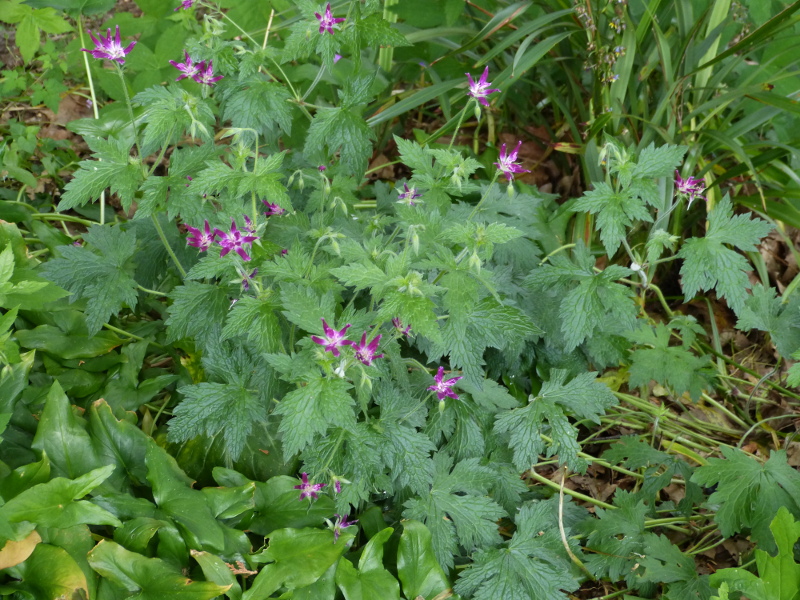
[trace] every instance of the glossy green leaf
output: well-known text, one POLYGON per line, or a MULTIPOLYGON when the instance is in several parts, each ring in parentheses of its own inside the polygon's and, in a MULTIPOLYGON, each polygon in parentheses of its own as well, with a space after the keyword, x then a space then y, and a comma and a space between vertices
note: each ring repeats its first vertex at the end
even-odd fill
POLYGON ((380 598, 384 600, 400 599, 400 587, 398 581, 382 566, 383 547, 393 532, 393 528, 385 528, 370 540, 363 550, 357 570, 347 559, 340 559, 336 573, 336 584, 342 592, 347 600, 368 600, 374 598, 380 598))
POLYGON ((67 333, 58 328, 51 325, 40 325, 34 329, 17 331, 17 339, 22 347, 32 349, 43 350, 55 356, 66 359, 87 358, 99 356, 108 352, 122 344, 121 339, 111 332, 100 332, 90 337, 86 331, 67 333))
POLYGON ((50 462, 46 454, 40 461, 23 465, 17 468, 5 477, 0 479, 0 497, 7 500, 13 498, 21 492, 35 485, 46 482, 50 479, 50 462))
POLYGON ((15 583, 14 587, 29 593, 39 600, 57 600, 61 598, 80 598, 82 594, 89 595, 86 577, 76 562, 64 549, 48 544, 38 544, 30 557, 24 562, 8 570, 12 576, 21 579, 20 583, 15 583))
POLYGON ((268 535, 275 530, 289 527, 294 528, 301 528, 321 524, 325 518, 329 518, 335 511, 333 502, 329 496, 322 496, 309 505, 308 501, 299 501, 299 491, 293 488, 300 483, 298 479, 287 476, 280 476, 272 478, 265 483, 257 483, 256 506, 257 513, 249 526, 250 530, 261 535, 268 535))
POLYGON ((100 466, 101 464, 92 445, 92 441, 86 430, 86 421, 75 414, 75 410, 67 398, 58 382, 54 382, 50 389, 32 445, 33 448, 43 451, 50 458, 53 474, 58 477, 76 478, 100 466))
POLYGON ((412 520, 402 521, 403 529, 398 548, 397 561, 398 576, 402 584, 403 592, 406 598, 416 598, 420 596, 431 598, 449 589, 450 585, 446 575, 436 559, 431 542, 431 533, 421 522, 412 520))
POLYGON ((128 551, 116 543, 105 540, 99 543, 89 554, 89 562, 95 571, 130 592, 135 592, 137 600, 163 600, 167 598, 185 600, 208 600, 227 592, 230 586, 222 586, 215 583, 192 581, 162 560, 157 558, 146 558, 136 553, 128 551))
POLYGON ((273 532, 269 537, 269 546, 263 551, 253 557, 254 561, 271 563, 262 569, 250 588, 243 596, 244 600, 255 600, 268 597, 282 585, 290 589, 308 586, 318 580, 339 558, 350 545, 354 535, 345 533, 341 534, 338 541, 334 544, 332 531, 305 528, 303 529, 283 529, 273 532))
POLYGON ((80 524, 85 524, 121 526, 121 522, 109 512, 89 501, 79 500, 102 483, 114 469, 111 464, 94 470, 73 480, 62 478, 56 478, 46 483, 36 485, 16 496, 0 508, 0 513, 11 522, 31 521, 40 526, 65 528, 80 524))
POLYGON ((242 596, 242 590, 231 569, 224 561, 217 556, 209 553, 192 550, 191 555, 199 564, 206 579, 221 586, 229 587, 225 594, 232 600, 239 600, 242 596))

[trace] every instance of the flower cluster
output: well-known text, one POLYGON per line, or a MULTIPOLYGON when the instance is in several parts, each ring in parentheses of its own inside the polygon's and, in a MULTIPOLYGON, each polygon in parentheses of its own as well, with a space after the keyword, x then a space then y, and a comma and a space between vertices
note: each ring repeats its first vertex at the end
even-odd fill
POLYGON ((342 329, 337 331, 329 326, 323 317, 322 322, 325 335, 323 337, 317 336, 311 336, 312 341, 316 343, 324 346, 325 350, 330 352, 336 357, 340 356, 339 347, 350 346, 354 349, 355 358, 363 364, 367 366, 371 366, 374 360, 383 357, 383 354, 376 354, 382 335, 379 335, 371 341, 367 343, 367 332, 363 333, 359 343, 346 339, 346 331, 352 324, 346 324, 342 329))
POLYGON ((171 65, 179 70, 181 74, 175 81, 179 81, 185 78, 191 78, 197 83, 211 86, 224 77, 218 76, 214 77, 213 68, 213 61, 194 63, 187 51, 184 51, 185 57, 185 62, 181 63, 172 60, 168 61, 171 65))
POLYGON ((325 14, 315 13, 316 18, 319 20, 319 33, 322 34, 326 31, 333 36, 334 33, 334 28, 340 23, 345 21, 345 18, 334 18, 331 11, 331 6, 329 2, 324 13, 325 14))
POLYGON ((469 83, 469 88, 468 95, 476 99, 484 106, 488 107, 489 104, 486 98, 489 94, 500 91, 500 89, 489 89, 491 83, 487 82, 489 67, 487 66, 482 75, 478 81, 474 81, 470 73, 466 73, 469 83))
POLYGON ((688 177, 685 179, 681 178, 678 171, 675 171, 676 177, 675 183, 676 187, 676 191, 678 195, 688 200, 687 208, 691 206, 692 202, 697 198, 705 200, 706 198, 700 194, 705 190, 705 183, 703 179, 688 177))
POLYGON ((506 143, 502 144, 501 150, 498 161, 495 165, 505 176, 508 182, 513 181, 515 173, 528 173, 531 171, 523 169, 517 161, 517 155, 522 143, 520 140, 515 148, 512 152, 507 152, 506 147, 506 143))
POLYGON ((91 31, 87 31, 95 45, 95 49, 91 50, 85 48, 81 50, 85 52, 90 52, 93 57, 99 59, 106 59, 118 62, 121 66, 125 61, 125 56, 131 52, 137 42, 133 41, 128 46, 123 48, 121 41, 119 25, 116 25, 116 35, 112 37, 111 29, 107 28, 107 36, 103 36, 98 33, 97 38, 91 31))
POLYGON ((234 220, 232 220, 230 231, 226 232, 216 228, 212 232, 209 223, 205 220, 203 231, 187 225, 190 235, 187 239, 187 244, 203 251, 208 250, 213 243, 218 243, 222 249, 220 256, 224 256, 233 250, 245 261, 252 259, 247 253, 245 246, 259 239, 254 233, 251 222, 245 217, 247 225, 246 231, 249 235, 244 235, 238 229, 234 220))

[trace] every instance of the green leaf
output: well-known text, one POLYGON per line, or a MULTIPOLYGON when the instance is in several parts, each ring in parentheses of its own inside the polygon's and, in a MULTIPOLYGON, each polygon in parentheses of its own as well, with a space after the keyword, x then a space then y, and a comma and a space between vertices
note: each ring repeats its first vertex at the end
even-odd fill
POLYGON ((222 559, 217 556, 207 552, 203 552, 192 550, 191 555, 199 564, 206 579, 211 582, 223 587, 227 588, 225 594, 232 600, 240 600, 242 596, 242 590, 231 569, 222 559))
POLYGON ((0 516, 6 517, 9 522, 31 521, 39 526, 65 528, 81 524, 108 525, 120 527, 122 523, 109 512, 86 500, 78 500, 100 485, 111 473, 115 468, 111 465, 93 470, 73 480, 58 478, 31 487, 10 500, 0 509, 0 516))
POLYGON ((286 134, 290 136, 293 116, 292 106, 289 102, 291 95, 284 85, 268 81, 264 75, 255 74, 224 91, 223 120, 230 120, 232 128, 248 128, 253 129, 263 134, 268 132, 277 133, 276 126, 286 134))
POLYGON ((171 84, 167 87, 152 86, 133 97, 133 104, 144 107, 142 117, 145 123, 141 144, 141 151, 144 156, 151 154, 165 145, 169 145, 183 138, 187 132, 192 138, 210 141, 213 135, 214 115, 209 105, 203 100, 192 95, 177 85, 171 84))
POLYGON ((73 479, 85 474, 101 465, 92 443, 91 437, 86 430, 86 422, 78 417, 58 382, 54 382, 48 393, 44 408, 31 447, 43 451, 51 461, 53 475, 73 479))
POLYGON ((318 436, 323 436, 331 426, 346 428, 355 426, 355 418, 351 407, 356 403, 348 392, 353 386, 345 380, 317 375, 309 380, 307 384, 286 394, 275 409, 274 413, 282 416, 279 430, 283 435, 284 456, 287 459, 308 446, 318 436))
POLYGON ((620 333, 635 327, 637 310, 630 287, 614 282, 633 273, 628 269, 614 264, 599 273, 594 272, 594 259, 582 242, 574 251, 574 263, 561 253, 553 257, 549 263, 534 271, 528 279, 529 284, 537 290, 543 292, 556 286, 563 298, 560 303, 559 313, 566 351, 570 351, 611 322, 620 333))
POLYGON ((789 510, 782 506, 769 526, 779 553, 774 557, 760 549, 755 550, 756 561, 759 577, 741 569, 730 568, 718 570, 711 577, 711 584, 719 588, 727 582, 731 591, 741 591, 753 600, 795 600, 800 594, 800 564, 795 563, 793 547, 800 536, 800 522, 796 522, 789 510))
POLYGON ((403 593, 406 598, 416 598, 420 596, 427 598, 432 598, 450 589, 448 578, 436 559, 433 550, 430 531, 420 522, 406 519, 403 523, 403 533, 400 539, 397 557, 397 564, 398 576, 402 584, 403 593))
POLYGON ((137 283, 133 277, 135 265, 132 259, 136 251, 136 237, 134 231, 124 231, 120 226, 94 225, 83 235, 87 246, 58 246, 61 257, 47 261, 42 267, 42 274, 78 297, 87 299, 86 322, 89 334, 95 335, 109 319, 120 311, 124 305, 134 308, 138 299, 137 283))
POLYGON ((645 518, 649 510, 642 499, 632 493, 619 489, 615 493, 613 502, 616 510, 596 508, 595 513, 598 518, 585 521, 580 527, 588 535, 586 545, 586 566, 597 578, 607 578, 614 581, 625 579, 629 586, 636 586, 642 571, 639 566, 639 556, 647 553, 645 542, 645 518))
POLYGON ((567 600, 567 595, 560 590, 575 591, 579 586, 578 581, 573 574, 573 568, 561 544, 553 502, 539 502, 524 504, 516 518, 517 529, 510 541, 501 548, 481 549, 473 555, 473 562, 461 575, 455 585, 455 592, 475 600, 520 599, 534 598, 538 600, 567 600))
POLYGON ((435 457, 436 475, 429 492, 405 502, 404 518, 418 520, 424 523, 431 532, 434 551, 439 562, 446 569, 452 568, 454 555, 459 544, 469 551, 476 549, 499 544, 501 540, 495 522, 506 513, 501 507, 486 495, 495 480, 495 474, 492 469, 480 465, 478 459, 465 459, 453 467, 453 461, 447 454, 439 452, 435 457))
POLYGON ((114 542, 103 540, 87 555, 92 568, 102 576, 131 593, 136 593, 137 600, 162 600, 166 598, 189 600, 208 600, 226 593, 231 586, 222 586, 215 583, 193 581, 182 575, 180 571, 159 558, 146 558, 141 555, 127 550, 114 542))
POLYGON ((343 533, 334 544, 332 532, 318 529, 306 528, 303 529, 283 529, 273 532, 269 537, 269 546, 263 551, 252 558, 258 562, 269 562, 267 566, 263 568, 243 597, 244 600, 255 600, 268 597, 282 585, 290 590, 311 585, 319 579, 339 558, 350 545, 353 538, 353 534, 343 533))
POLYGON ((727 196, 709 212, 709 228, 704 238, 691 238, 684 243, 677 255, 685 260, 680 271, 684 293, 688 301, 700 291, 716 290, 719 296, 724 298, 737 315, 742 311, 747 295, 746 290, 751 288, 747 273, 750 269, 749 261, 726 245, 731 245, 743 251, 755 251, 758 243, 772 230, 772 225, 758 218, 753 219, 747 214, 734 216, 730 200, 727 196))
POLYGON ((277 352, 284 348, 281 341, 282 333, 276 310, 278 306, 268 300, 248 296, 244 296, 236 303, 229 314, 224 328, 222 332, 222 340, 230 339, 240 335, 244 336, 255 344, 259 351, 267 353, 277 352))
POLYGON ((21 580, 16 586, 29 593, 34 597, 46 599, 88 597, 89 591, 86 575, 82 571, 78 564, 65 549, 53 545, 40 543, 36 547, 30 557, 22 563, 8 570, 7 573, 21 580))
POLYGON ((372 154, 372 142, 375 138, 375 134, 365 121, 361 114, 342 108, 332 108, 318 111, 315 115, 307 134, 304 151, 307 158, 323 164, 329 162, 329 157, 335 153, 340 152, 342 166, 350 172, 356 174, 363 173, 366 169, 367 161, 372 154))
POLYGON ((632 352, 630 357, 629 382, 631 388, 646 385, 652 380, 669 387, 679 395, 688 392, 693 400, 698 400, 703 390, 711 387, 716 376, 716 372, 709 356, 705 355, 700 357, 693 355, 688 345, 670 346, 671 338, 670 328, 663 323, 658 323, 655 328, 643 323, 639 329, 627 334, 628 339, 650 348, 638 348, 632 352))
POLYGON ((285 528, 300 529, 304 527, 309 527, 320 524, 334 512, 333 502, 329 496, 325 495, 321 496, 311 504, 299 501, 299 491, 293 488, 300 482, 296 478, 285 476, 271 477, 266 483, 257 482, 256 505, 256 513, 248 528, 256 534, 267 536, 275 530, 285 528))
POLYGON ((596 380, 597 372, 583 373, 566 383, 567 371, 551 370, 551 380, 545 382, 537 396, 530 396, 528 405, 498 415, 494 429, 497 434, 510 433, 509 444, 514 450, 514 464, 521 470, 526 470, 538 461, 538 456, 547 448, 547 456, 558 454, 560 463, 566 464, 574 471, 584 472, 589 464, 576 454, 581 450, 577 440, 578 431, 569 421, 569 417, 589 420, 597 424, 606 410, 617 403, 616 398, 606 385, 596 380), (543 433, 551 438, 551 442, 544 442, 543 433))
POLYGON ((613 256, 635 221, 651 222, 652 218, 647 210, 643 201, 625 189, 616 192, 611 186, 604 182, 594 183, 594 189, 586 192, 575 203, 570 209, 575 212, 585 211, 596 215, 596 223, 600 231, 600 238, 604 245, 608 255, 613 256))
POLYGON ((65 191, 56 209, 62 212, 80 206, 97 199, 106 188, 111 188, 111 192, 118 195, 126 212, 129 210, 135 194, 144 178, 141 165, 135 162, 130 155, 132 141, 126 143, 112 137, 106 140, 97 138, 87 138, 95 160, 81 161, 72 179, 65 187, 65 191))
POLYGON ((153 497, 158 507, 175 520, 182 532, 188 546, 198 550, 209 550, 227 557, 240 553, 246 553, 249 549, 250 545, 244 533, 231 530, 216 520, 203 493, 190 488, 192 482, 178 466, 175 460, 152 441, 148 447, 145 458, 148 473, 147 478, 153 488, 153 497))
POLYGON ((706 487, 717 485, 717 489, 708 499, 709 504, 720 506, 713 518, 726 538, 745 529, 750 529, 752 539, 768 552, 775 552, 776 545, 769 530, 771 520, 781 506, 789 507, 793 514, 800 515, 800 474, 787 463, 786 452, 781 450, 773 451, 769 459, 762 465, 754 458, 737 449, 720 446, 724 459, 708 458, 708 465, 698 468, 691 480, 706 487))
POLYGON ((371 538, 364 548, 357 569, 346 558, 339 561, 335 577, 335 581, 347 600, 368 600, 374 598, 390 600, 400 600, 400 591, 398 581, 382 566, 383 546, 393 532, 393 528, 386 528, 371 538))
POLYGON ((666 536, 649 533, 645 537, 645 556, 640 559, 640 566, 645 570, 641 575, 642 580, 654 583, 668 583, 667 598, 684 599, 704 599, 710 597, 712 590, 708 576, 698 574, 694 558, 681 552, 679 548, 666 536))
POLYGON ((42 350, 60 358, 68 360, 97 357, 108 353, 122 344, 122 340, 111 332, 102 331, 90 337, 84 322, 78 328, 69 328, 65 331, 50 325, 42 325, 30 330, 20 330, 16 332, 17 339, 22 347, 31 349, 42 350))
POLYGON ((247 388, 236 384, 204 382, 182 387, 178 391, 185 397, 174 410, 174 416, 169 422, 169 442, 185 442, 199 435, 213 437, 221 433, 225 440, 225 444, 233 460, 238 460, 254 423, 266 421, 266 412, 258 397, 247 388))
POLYGON ((745 332, 755 329, 768 332, 779 353, 782 357, 787 358, 800 347, 800 298, 796 295, 790 297, 789 302, 785 304, 777 297, 775 288, 770 287, 766 288, 759 283, 753 289, 752 295, 745 300, 745 306, 740 312, 736 327, 745 332))
POLYGON ((217 285, 200 283, 192 281, 175 288, 172 293, 173 304, 168 308, 169 316, 166 321, 169 342, 187 338, 197 338, 201 344, 205 344, 219 332, 218 326, 224 322, 229 308, 230 302, 224 289, 217 285))
POLYGON ((687 150, 686 146, 667 145, 656 148, 652 142, 651 144, 639 152, 633 174, 633 178, 656 178, 667 177, 672 178, 676 169, 680 165, 687 150))
POLYGON ((109 12, 114 6, 113 0, 26 0, 26 4, 35 8, 44 8, 49 7, 59 11, 64 11, 73 16, 82 15, 90 15, 109 12))

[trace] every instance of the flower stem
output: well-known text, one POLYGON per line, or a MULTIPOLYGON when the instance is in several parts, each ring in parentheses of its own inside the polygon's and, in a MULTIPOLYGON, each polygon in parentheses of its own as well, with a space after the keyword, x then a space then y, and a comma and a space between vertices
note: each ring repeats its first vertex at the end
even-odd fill
POLYGON ((460 114, 458 122, 455 130, 452 135, 450 142, 448 146, 448 150, 452 149, 454 143, 464 119, 467 109, 472 105, 472 98, 466 104, 462 110, 460 114))
POLYGON ((152 220, 160 239, 170 257, 183 278, 185 278, 187 274, 186 270, 184 269, 170 245, 160 224, 156 216, 157 215, 151 215, 152 220))
POLYGON ((479 201, 475 206, 468 217, 467 221, 471 221, 472 219, 488 196, 493 186, 496 182, 501 171, 496 171, 489 185, 483 195, 479 201))
MULTIPOLYGON (((90 93, 94 118, 99 120, 99 115, 96 94, 88 58, 88 52, 83 52, 83 57, 90 93)), ((103 225, 105 221, 105 189, 100 194, 100 224, 103 225)), ((78 27, 80 42, 82 47, 86 46, 84 35, 84 27, 82 17, 79 13, 78 20, 78 27)))
POLYGON ((122 67, 118 64, 114 63, 117 72, 121 82, 130 119, 135 145, 137 149, 138 156, 141 163, 143 174, 147 175, 146 168, 144 164, 144 157, 141 150, 138 133, 136 126, 132 104, 125 79, 122 67))

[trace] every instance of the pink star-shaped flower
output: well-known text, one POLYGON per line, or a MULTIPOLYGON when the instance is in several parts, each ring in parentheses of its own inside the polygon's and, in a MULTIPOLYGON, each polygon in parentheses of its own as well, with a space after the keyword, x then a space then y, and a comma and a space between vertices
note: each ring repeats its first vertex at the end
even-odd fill
POLYGON ((448 397, 454 399, 458 399, 458 395, 453 392, 451 388, 458 381, 464 377, 458 376, 444 381, 444 368, 440 366, 436 375, 434 376, 435 384, 426 389, 436 392, 437 399, 441 401, 448 397))
POLYGON ((128 46, 123 48, 121 41, 119 26, 117 24, 115 37, 112 37, 111 29, 107 28, 107 36, 104 37, 98 33, 98 37, 95 37, 90 30, 88 32, 95 45, 94 50, 82 49, 82 51, 89 52, 94 58, 101 59, 106 59, 117 62, 124 65, 124 58, 133 48, 137 42, 133 41, 128 46))
POLYGON ((187 225, 187 229, 191 234, 187 239, 187 244, 197 248, 202 251, 206 251, 215 242, 216 233, 211 231, 209 223, 206 219, 204 223, 204 232, 198 229, 187 225))
POLYGON ((384 354, 375 354, 379 344, 382 335, 379 335, 368 344, 366 343, 367 336, 367 332, 364 332, 359 344, 351 343, 351 345, 354 349, 355 353, 355 358, 367 366, 371 366, 374 360, 378 358, 382 358, 384 354))
POLYGON ((529 173, 530 171, 522 168, 518 162, 516 162, 519 149, 523 141, 519 141, 515 149, 511 152, 507 154, 506 147, 506 143, 502 144, 498 162, 493 164, 505 175, 507 181, 513 181, 515 173, 529 173))
POLYGON ((318 484, 309 484, 308 476, 305 472, 301 474, 301 479, 302 483, 300 485, 294 486, 294 489, 302 490, 299 499, 300 501, 308 497, 315 499, 319 498, 317 492, 321 491, 327 484, 322 483, 318 484))
POLYGON ((185 78, 195 78, 199 73, 199 64, 195 64, 190 56, 189 56, 187 51, 184 51, 185 55, 185 62, 179 63, 173 60, 168 61, 171 65, 179 70, 182 74, 174 81, 179 81, 185 78))
POLYGON ((325 337, 311 336, 312 341, 316 343, 324 346, 325 350, 330 352, 336 357, 341 356, 338 347, 354 344, 345 338, 347 329, 352 325, 347 323, 341 330, 337 331, 330 327, 323 317, 322 321, 325 337))
POLYGON ((345 18, 334 18, 331 11, 331 5, 328 3, 324 14, 316 13, 314 14, 319 21, 319 33, 322 34, 326 31, 333 36, 334 33, 334 28, 337 24, 345 21, 345 18))
POLYGON ((208 63, 202 61, 197 65, 198 69, 198 73, 192 77, 198 83, 213 86, 213 84, 223 78, 223 76, 214 77, 213 72, 213 61, 208 61, 208 63))
POLYGON ((479 80, 475 82, 470 73, 466 73, 469 81, 469 88, 468 95, 476 99, 483 105, 488 107, 489 104, 486 98, 489 94, 500 91, 500 89, 488 89, 491 83, 487 82, 489 67, 487 66, 479 80))

